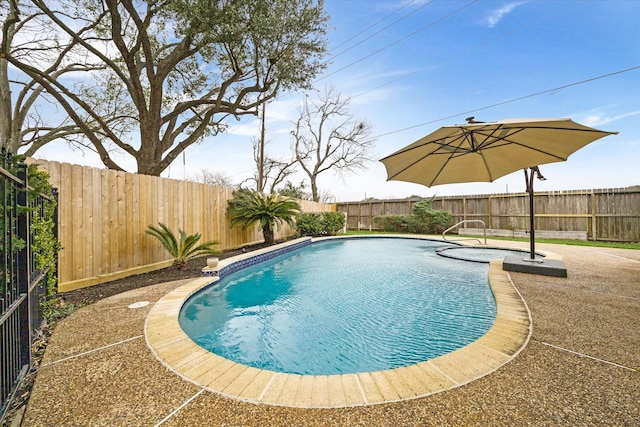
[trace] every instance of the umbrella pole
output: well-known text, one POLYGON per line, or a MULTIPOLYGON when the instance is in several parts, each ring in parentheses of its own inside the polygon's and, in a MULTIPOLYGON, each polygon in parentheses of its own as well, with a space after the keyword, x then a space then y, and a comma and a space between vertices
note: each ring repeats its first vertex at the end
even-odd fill
POLYGON ((535 241, 534 218, 534 194, 533 185, 534 173, 533 168, 530 168, 530 175, 527 170, 528 169, 524 169, 525 178, 526 184, 526 190, 529 194, 529 200, 530 222, 530 260, 535 260, 535 241))
POLYGON ((529 167, 529 174, 527 170, 528 169, 524 169, 526 185, 526 190, 529 194, 530 225, 530 258, 523 260, 529 261, 533 261, 542 263, 544 261, 536 260, 535 255, 535 237, 534 214, 534 191, 533 187, 534 175, 541 180, 546 180, 546 178, 541 174, 539 169, 536 165, 532 167, 529 167))

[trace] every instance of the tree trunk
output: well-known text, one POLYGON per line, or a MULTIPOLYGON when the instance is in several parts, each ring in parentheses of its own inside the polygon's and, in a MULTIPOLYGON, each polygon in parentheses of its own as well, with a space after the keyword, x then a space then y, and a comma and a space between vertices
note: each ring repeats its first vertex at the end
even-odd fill
POLYGON ((263 228, 263 233, 264 239, 266 244, 273 244, 274 242, 274 232, 269 225, 265 225, 263 228))
POLYGON ((0 146, 4 147, 13 154, 17 154, 18 145, 11 141, 12 137, 12 108, 11 89, 9 81, 8 64, 6 57, 12 43, 15 28, 15 24, 18 20, 16 11, 17 5, 13 2, 9 2, 10 7, 4 20, 2 27, 2 35, 0 35, 0 42, 3 44, 0 47, 0 140, 0 146))
POLYGON ((15 154, 17 150, 11 143, 11 126, 12 122, 11 115, 11 110, 12 106, 8 75, 8 63, 6 59, 0 57, 0 146, 4 147, 13 154, 15 154))
POLYGON ((312 198, 314 202, 318 202, 319 200, 318 189, 315 175, 311 175, 310 177, 312 196, 312 198))

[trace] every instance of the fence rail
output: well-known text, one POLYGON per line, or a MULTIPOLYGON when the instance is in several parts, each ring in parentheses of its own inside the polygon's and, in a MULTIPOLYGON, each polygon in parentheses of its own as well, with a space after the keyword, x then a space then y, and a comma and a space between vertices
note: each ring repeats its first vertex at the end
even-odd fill
MULTIPOLYGON (((257 226, 247 230, 232 227, 226 213, 227 201, 233 197, 231 188, 69 164, 29 159, 50 174, 50 184, 58 188, 59 226, 59 240, 63 248, 59 256, 59 290, 63 292, 170 265, 170 256, 158 241, 145 233, 147 226, 165 222, 175 233, 180 228, 189 234, 202 233, 202 241, 217 241, 219 250, 235 248, 262 241, 262 232, 257 226)), ((300 201, 302 210, 307 212, 332 211, 335 205, 300 201)), ((286 224, 276 229, 275 237, 277 239, 293 234, 291 228, 286 224)))
MULTIPOLYGON (((585 232, 590 240, 633 242, 640 242, 640 187, 633 188, 548 192, 542 192, 534 194, 535 229, 549 231, 574 231, 585 232)), ((485 221, 488 230, 528 230, 529 226, 528 193, 436 197, 433 203, 434 209, 444 210, 452 213, 454 222, 473 219, 485 221)), ((347 213, 347 228, 352 229, 375 229, 374 217, 385 215, 411 215, 413 204, 422 199, 404 199, 402 200, 376 200, 336 204, 336 210, 347 213)))
POLYGON ((32 242, 36 235, 31 226, 31 220, 34 213, 42 212, 45 203, 53 201, 47 196, 41 194, 31 198, 27 194, 29 190, 26 164, 15 164, 10 154, 3 150, 0 161, 0 190, 2 194, 2 200, 0 216, 0 226, 3 236, 1 254, 2 259, 0 275, 0 422, 4 418, 12 395, 31 364, 33 355, 31 350, 37 331, 41 329, 43 318, 40 306, 40 299, 46 294, 46 285, 47 271, 37 271, 34 254, 32 248, 32 242))

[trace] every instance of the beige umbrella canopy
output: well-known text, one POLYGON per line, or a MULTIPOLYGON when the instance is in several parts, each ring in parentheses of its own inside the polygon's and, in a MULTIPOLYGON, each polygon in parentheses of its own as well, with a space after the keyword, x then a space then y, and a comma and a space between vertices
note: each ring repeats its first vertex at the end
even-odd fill
POLYGON ((548 119, 509 119, 493 122, 475 122, 471 116, 466 124, 443 127, 388 156, 380 160, 386 167, 388 180, 398 180, 422 184, 428 187, 445 184, 471 182, 490 182, 518 170, 524 169, 527 183, 527 191, 530 195, 531 245, 531 259, 535 259, 534 250, 533 209, 533 176, 543 179, 537 166, 554 162, 564 161, 573 153, 584 146, 602 137, 618 133, 598 130, 575 122, 568 118, 548 119))
POLYGON ((422 184, 429 187, 444 184, 471 182, 490 182, 518 170, 549 163, 567 160, 568 156, 589 143, 608 135, 616 133, 598 130, 574 122, 570 119, 508 119, 495 122, 481 123, 469 118, 470 123, 461 125, 445 126, 388 156, 381 159, 387 170, 388 180, 398 180, 422 184))

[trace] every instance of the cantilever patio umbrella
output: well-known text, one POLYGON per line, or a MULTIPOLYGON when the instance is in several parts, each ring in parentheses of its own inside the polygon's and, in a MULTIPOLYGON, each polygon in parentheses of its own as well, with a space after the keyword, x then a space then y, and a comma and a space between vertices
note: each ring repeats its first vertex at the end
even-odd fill
POLYGON ((476 122, 471 116, 466 124, 443 127, 388 156, 380 160, 386 167, 388 180, 398 180, 422 184, 428 187, 444 184, 471 182, 490 182, 518 170, 524 170, 527 190, 530 200, 530 259, 535 261, 535 248, 533 198, 533 177, 544 179, 538 170, 539 165, 567 160, 568 156, 584 146, 602 137, 618 133, 598 130, 577 123, 568 118, 548 119, 509 119, 493 122, 476 122))

